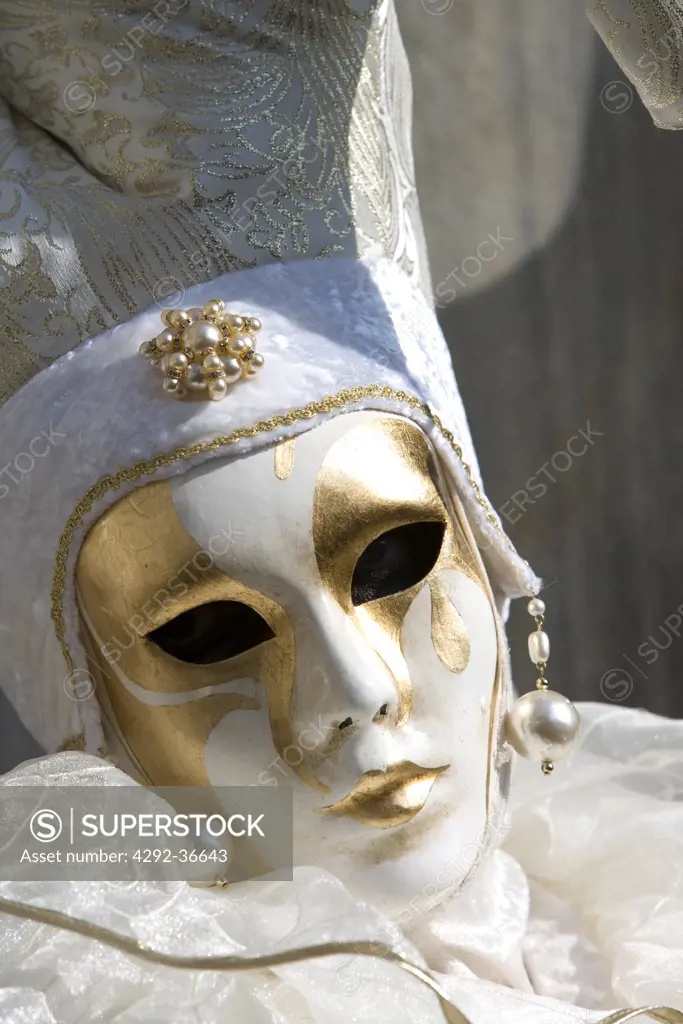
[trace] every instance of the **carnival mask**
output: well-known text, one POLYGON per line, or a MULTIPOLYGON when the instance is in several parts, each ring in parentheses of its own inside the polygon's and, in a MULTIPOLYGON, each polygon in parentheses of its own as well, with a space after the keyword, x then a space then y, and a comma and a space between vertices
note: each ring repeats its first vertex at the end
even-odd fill
POLYGON ((427 886, 451 892, 472 869, 483 849, 498 785, 501 655, 496 614, 485 570, 459 502, 446 488, 429 441, 416 424, 394 415, 358 412, 338 416, 294 439, 249 456, 206 464, 178 477, 148 484, 111 507, 91 529, 78 556, 77 581, 84 630, 99 667, 101 700, 111 727, 146 779, 155 785, 280 785, 294 787, 295 862, 328 868, 358 894, 395 911, 427 886))

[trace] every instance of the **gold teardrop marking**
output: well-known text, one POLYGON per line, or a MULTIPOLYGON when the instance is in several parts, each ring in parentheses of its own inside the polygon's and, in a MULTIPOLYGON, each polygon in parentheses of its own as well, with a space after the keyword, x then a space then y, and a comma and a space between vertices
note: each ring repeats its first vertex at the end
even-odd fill
POLYGON ((431 600, 431 622, 432 640, 436 653, 443 664, 449 671, 458 674, 464 671, 470 660, 470 641, 464 621, 454 606, 441 579, 435 577, 429 581, 431 600))
POLYGON ((278 442, 275 448, 274 457, 274 467, 276 477, 280 480, 285 480, 290 476, 294 468, 295 446, 295 438, 289 438, 278 442))

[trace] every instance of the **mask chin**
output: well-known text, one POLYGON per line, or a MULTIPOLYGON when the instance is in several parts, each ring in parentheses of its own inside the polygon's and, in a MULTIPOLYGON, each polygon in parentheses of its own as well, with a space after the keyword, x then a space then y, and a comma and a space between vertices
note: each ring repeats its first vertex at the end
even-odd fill
POLYGON ((438 898, 458 887, 486 847, 498 801, 503 670, 499 623, 483 564, 457 497, 447 491, 428 438, 410 420, 384 414, 357 412, 331 419, 296 439, 239 460, 213 462, 172 480, 153 482, 113 506, 90 531, 80 552, 76 574, 84 625, 98 667, 109 738, 145 778, 156 785, 288 785, 294 789, 296 861, 326 867, 374 903, 393 908, 443 872, 438 898))

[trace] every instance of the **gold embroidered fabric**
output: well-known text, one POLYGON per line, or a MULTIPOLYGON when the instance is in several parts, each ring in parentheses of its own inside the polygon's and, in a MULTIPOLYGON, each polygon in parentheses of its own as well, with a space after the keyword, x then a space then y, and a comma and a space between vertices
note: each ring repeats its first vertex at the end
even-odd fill
POLYGON ((229 271, 273 261, 331 256, 390 255, 427 288, 427 272, 410 149, 410 79, 392 4, 384 0, 116 0, 0 0, 0 125, 3 141, 0 150, 0 402, 62 353, 152 304, 182 305, 183 289, 229 271))
MULTIPOLYGON (((657 125, 664 128, 679 129, 683 127, 683 80, 681 76, 681 55, 683 51, 683 11, 679 0, 584 0, 587 14, 627 76, 635 86, 657 125)), ((619 90, 619 82, 607 83, 602 91, 601 100, 607 109, 618 112, 627 109, 631 97, 619 90)))

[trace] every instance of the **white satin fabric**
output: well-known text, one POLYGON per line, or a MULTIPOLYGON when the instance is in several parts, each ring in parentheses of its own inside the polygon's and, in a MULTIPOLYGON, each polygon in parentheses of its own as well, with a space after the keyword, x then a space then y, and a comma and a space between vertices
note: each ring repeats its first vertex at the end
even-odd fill
MULTIPOLYGON (((331 941, 372 939, 392 946, 408 958, 427 964, 449 996, 473 1024, 556 1024, 573 1021, 593 1024, 618 1007, 660 1005, 683 1008, 683 724, 635 710, 583 704, 584 739, 580 749, 549 778, 523 764, 515 776, 509 831, 466 892, 433 910, 426 893, 407 894, 405 911, 398 916, 404 930, 350 896, 336 879, 315 868, 299 868, 294 883, 249 883, 223 892, 192 889, 183 884, 2 883, 0 896, 60 910, 133 936, 156 949, 186 955, 257 954, 331 941)), ((340 957, 236 975, 150 967, 88 939, 8 916, 0 916, 0 1020, 5 1024, 78 1024, 83 1021, 115 1021, 119 1024, 217 1024, 229 1020, 245 1024, 361 1024, 435 1024, 445 1019, 434 995, 395 966, 378 959, 340 957)), ((2 779, 2 785, 131 784, 129 779, 108 763, 81 753, 64 753, 24 764, 2 779)))

